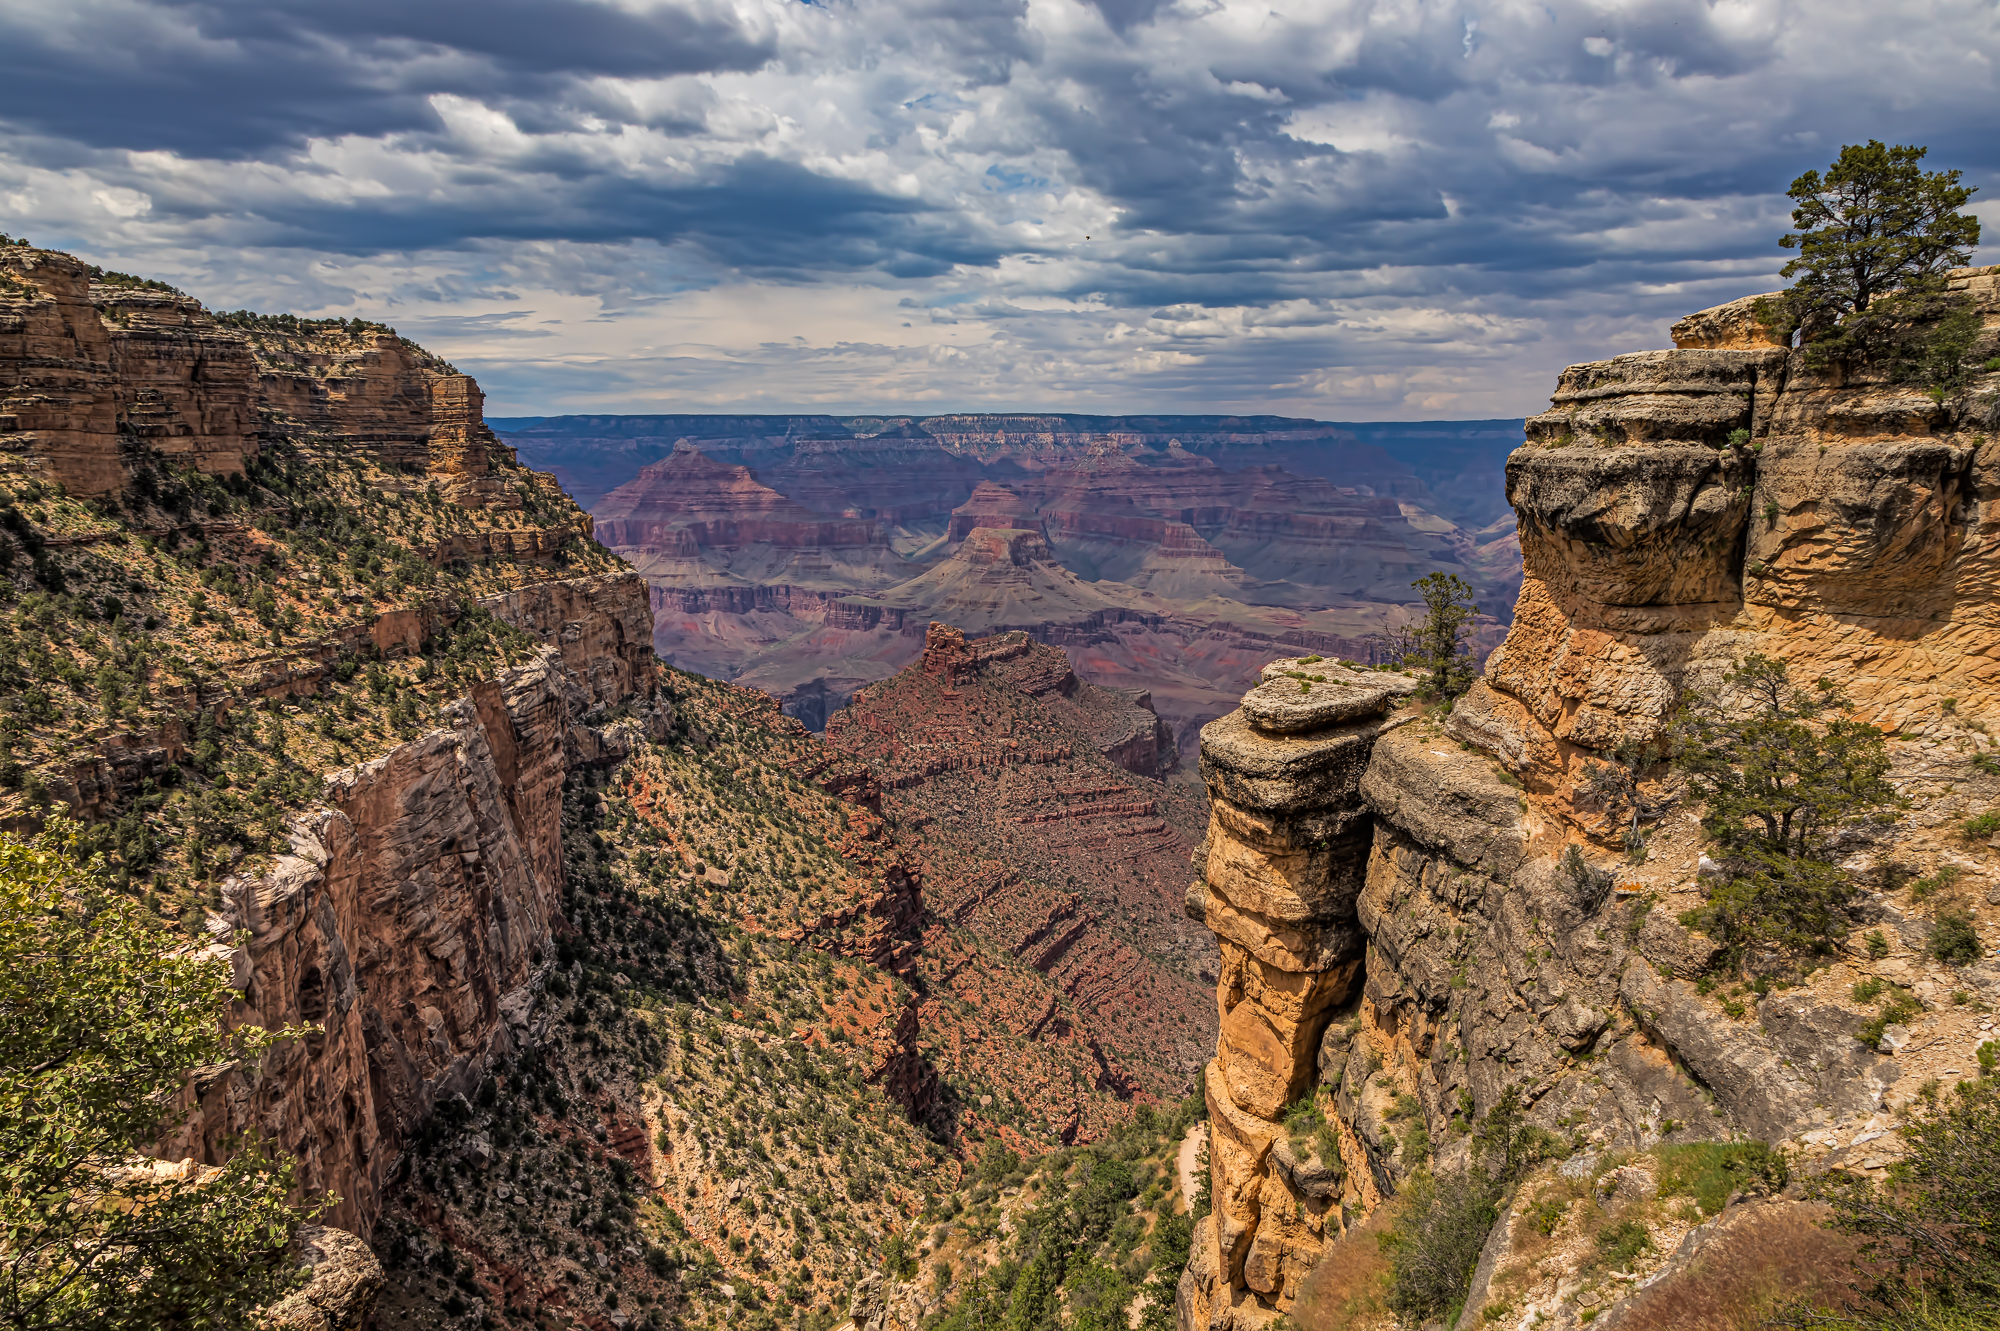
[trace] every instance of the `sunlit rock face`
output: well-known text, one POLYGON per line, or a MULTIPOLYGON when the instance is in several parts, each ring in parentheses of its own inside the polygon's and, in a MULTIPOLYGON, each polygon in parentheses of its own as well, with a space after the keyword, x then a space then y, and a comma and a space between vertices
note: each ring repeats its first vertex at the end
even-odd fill
MULTIPOLYGON (((1964 1065, 1979 1035, 1950 1001, 1931 1007, 1926 1044, 1857 1041, 1868 1011, 1849 995, 1857 977, 2000 998, 2000 969, 1986 961, 1944 969, 1924 952, 1931 907, 1885 890, 1921 872, 1976 870, 1958 824, 2000 801, 2000 779, 1976 763, 2000 722, 2000 525, 1995 372, 1978 371, 1963 392, 1931 394, 1889 366, 1812 367, 1805 350, 1777 344, 1747 298, 1677 323, 1676 348, 1569 367, 1506 467, 1525 569, 1512 627, 1477 683, 1448 710, 1386 701, 1386 717, 1355 717, 1344 671, 1283 661, 1202 739, 1213 817, 1187 904, 1219 937, 1221 1034, 1208 1077, 1214 1217, 1201 1227, 1177 1302, 1183 1331, 1257 1328, 1298 1307, 1304 1275, 1350 1222, 1425 1166, 1452 1168, 1467 1158, 1466 1128, 1510 1090, 1578 1158, 1735 1135, 1822 1151, 1860 1136, 1884 1107, 1964 1065), (1690 687, 1708 687, 1750 651, 1784 659, 1794 680, 1834 679, 1890 738, 1891 778, 1910 803, 1900 821, 1856 830, 1842 851, 1862 890, 1852 927, 1882 929, 1893 955, 1874 962, 1857 941, 1833 963, 1737 1005, 1700 981, 1718 949, 1678 920, 1704 899, 1700 829, 1685 806, 1649 824, 1644 858, 1621 854, 1627 824, 1582 789, 1593 765, 1618 752, 1652 753, 1690 687), (1340 1182, 1298 1169, 1300 1142, 1282 1116, 1309 1094, 1336 1120, 1340 1182)), ((1970 363, 2000 354, 2000 268, 1954 273, 1985 324, 1970 363)), ((1461 1325, 1476 1325, 1488 1290, 1477 1281, 1461 1325)), ((1969 898, 1988 930, 2000 895, 1969 898)), ((1661 797, 1671 773, 1652 767, 1641 778, 1661 797)))

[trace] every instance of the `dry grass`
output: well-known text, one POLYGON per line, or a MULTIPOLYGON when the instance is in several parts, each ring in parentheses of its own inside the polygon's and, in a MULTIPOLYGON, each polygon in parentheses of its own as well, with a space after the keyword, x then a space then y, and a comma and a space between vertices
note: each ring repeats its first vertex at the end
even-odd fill
POLYGON ((1619 1324, 1649 1331, 1754 1331, 1776 1308, 1800 1298, 1825 1306, 1847 1306, 1852 1296, 1845 1283, 1857 1274, 1855 1241, 1822 1226, 1828 1208, 1814 1204, 1783 1203, 1757 1208, 1708 1245, 1686 1271, 1671 1275, 1631 1299, 1619 1324))
POLYGON ((1395 1202, 1376 1207, 1371 1215, 1325 1248, 1320 1260, 1306 1280, 1290 1318, 1299 1331, 1352 1331, 1393 1325, 1385 1302, 1390 1266, 1378 1240, 1394 1223, 1395 1202))

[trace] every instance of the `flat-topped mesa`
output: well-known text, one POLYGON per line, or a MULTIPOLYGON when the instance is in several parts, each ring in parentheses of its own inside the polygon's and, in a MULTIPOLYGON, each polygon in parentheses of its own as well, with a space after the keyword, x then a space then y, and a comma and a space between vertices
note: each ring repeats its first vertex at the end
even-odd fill
POLYGON ((130 484, 135 466, 152 457, 219 476, 240 472, 265 442, 283 438, 310 449, 365 453, 418 489, 433 485, 454 506, 493 509, 521 507, 521 496, 494 465, 514 466, 514 452, 495 437, 483 420, 483 396, 474 380, 386 328, 343 321, 213 314, 194 299, 161 283, 102 272, 66 253, 0 244, 0 466, 91 496, 115 494, 130 484))
POLYGON ((1179 1295, 1182 1327, 1256 1326, 1290 1309, 1324 1244, 1341 1226, 1339 1203, 1369 1186, 1334 1162, 1292 1149, 1280 1121, 1286 1108, 1315 1083, 1319 1045, 1335 1010, 1358 994, 1366 941, 1355 918, 1372 836, 1372 820, 1360 794, 1362 776, 1390 709, 1416 689, 1418 681, 1406 675, 1353 670, 1311 657, 1274 661, 1239 709, 1203 728, 1200 767, 1211 796, 1211 823, 1194 860, 1198 876, 1188 891, 1187 912, 1217 934, 1222 956, 1217 996, 1222 1030, 1206 1080, 1214 1218, 1196 1232, 1196 1250, 1179 1295))

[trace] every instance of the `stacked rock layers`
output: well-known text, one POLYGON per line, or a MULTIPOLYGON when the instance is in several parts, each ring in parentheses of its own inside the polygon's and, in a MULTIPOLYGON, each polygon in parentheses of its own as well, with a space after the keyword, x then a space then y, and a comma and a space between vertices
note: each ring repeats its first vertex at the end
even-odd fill
POLYGON ((70 255, 21 245, 0 245, 0 465, 90 496, 115 493, 129 483, 134 465, 150 454, 216 475, 240 471, 264 440, 283 437, 309 445, 365 450, 421 487, 433 484, 454 504, 487 508, 517 507, 521 498, 494 476, 490 462, 513 457, 483 422, 483 397, 475 381, 384 328, 262 320, 246 327, 216 318, 197 301, 171 289, 100 274, 70 255))
POLYGON ((1218 1049, 1206 1075, 1213 1216, 1200 1228, 1181 1298, 1184 1325, 1231 1325, 1238 1308, 1252 1325, 1291 1307, 1328 1234, 1340 1228, 1339 1203, 1358 1194, 1339 1164, 1293 1147, 1282 1124, 1285 1111, 1317 1082, 1317 1054, 1332 1014, 1358 990, 1365 948, 1356 913, 1373 826, 1359 787, 1391 703, 1416 686, 1405 676, 1347 670, 1308 658, 1274 662, 1237 711, 1209 724, 1202 732, 1201 769, 1211 797, 1211 821, 1187 900, 1188 913, 1216 932, 1221 952, 1218 1049))

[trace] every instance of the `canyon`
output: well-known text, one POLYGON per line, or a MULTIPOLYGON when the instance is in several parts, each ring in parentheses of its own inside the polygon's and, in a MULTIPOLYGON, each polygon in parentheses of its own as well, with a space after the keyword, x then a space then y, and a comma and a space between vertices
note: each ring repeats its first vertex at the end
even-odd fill
POLYGON ((1502 492, 1501 459, 1520 437, 1513 421, 1354 426, 1275 417, 1126 417, 960 415, 929 417, 565 417, 500 421, 500 433, 536 465, 553 471, 589 502, 600 538, 640 571, 653 589, 657 648, 670 663, 767 690, 815 729, 857 689, 915 661, 932 619, 981 635, 1020 630, 1063 649, 1092 683, 1149 690, 1192 769, 1198 726, 1228 709, 1262 662, 1291 648, 1374 660, 1382 634, 1407 620, 1413 580, 1435 570, 1466 576, 1486 609, 1478 646, 1495 645, 1518 584, 1518 548, 1502 492))
MULTIPOLYGON (((231 968, 237 1022, 313 1027, 254 1063, 197 1070, 156 1151, 213 1163, 250 1132, 298 1160, 300 1195, 339 1196, 298 1247, 325 1275, 296 1325, 352 1326, 379 1296, 385 1323, 777 1326, 780 1316, 908 1328, 976 1301, 1034 1188, 1116 1174, 1124 1268, 1177 1211, 1163 1163, 1199 1099, 1208 1129, 1208 1198, 1171 1297, 1182 1331, 1353 1324, 1321 1295, 1430 1174, 1465 1165, 1476 1126, 1510 1103, 1560 1148, 1534 1182, 1600 1197, 1664 1183, 1663 1150, 1714 1141, 1785 1146, 1796 1169, 1886 1174, 1890 1116, 1928 1081, 1973 1077, 2000 993, 1996 636, 1995 371, 1954 396, 1776 343, 1744 300, 1681 321, 1675 347, 1569 367, 1504 464, 1505 513, 1459 484, 1505 431, 1433 427, 1427 476, 1362 433, 1270 418, 562 418, 492 431, 477 383, 380 325, 210 313, 185 295, 42 249, 0 247, 0 501, 11 617, 0 822, 31 832, 61 808, 173 938, 231 968), (1656 754, 1681 702, 1754 651, 1843 683, 1855 714, 1884 734, 1900 816, 1844 831, 1839 863, 1863 889, 1827 959, 1752 954, 1743 984, 1716 977, 1717 944, 1686 922, 1717 873, 1671 765, 1641 765, 1643 855, 1591 779, 1607 757, 1656 754), (1374 651, 1370 635, 1407 617, 1398 586, 1429 570, 1518 595, 1471 690, 1447 706, 1374 651), (1978 948, 1947 962, 1931 944, 1945 911, 1963 912, 1978 948), (566 447, 571 479, 605 486, 586 515, 543 462, 566 447), (1887 987, 1910 1003, 1892 1023, 1861 994, 1887 987), (1345 448, 1338 483, 1300 469, 1345 448)), ((1758 1226, 1797 1212, 1745 1182, 1707 1212, 1658 1208, 1628 1270, 1545 1259, 1524 1201, 1494 1225, 1457 1326, 1642 1326, 1711 1241, 1756 1265, 1758 1226)), ((2000 352, 2000 268, 1952 275, 1982 319, 1980 354, 2000 352)))
MULTIPOLYGON (((1212 812, 1186 905, 1220 940, 1219 1045, 1206 1074, 1213 1214, 1200 1223, 1176 1308, 1182 1331, 1349 1324, 1313 1298, 1315 1270, 1356 1262, 1364 1224, 1420 1171, 1466 1160, 1469 1125, 1512 1094, 1567 1153, 1560 1175, 1588 1180, 1635 1154, 1708 1139, 1788 1145, 1800 1170, 1846 1168, 1881 1178, 1889 1153, 1867 1144, 1924 1083, 1976 1075, 1983 1009, 2000 1000, 2000 867, 1983 814, 2000 804, 1993 750, 1995 576, 2000 564, 1992 368, 1956 397, 1929 393, 1880 366, 1820 365, 1759 327, 1749 298, 1677 323, 1676 347, 1570 367, 1507 465, 1507 497, 1517 511, 1526 577, 1508 634, 1469 693, 1449 709, 1407 703, 1398 677, 1304 657, 1271 663, 1237 710, 1203 728, 1200 760, 1212 812), (1663 808, 1640 854, 1626 855, 1620 812, 1586 790, 1593 766, 1626 746, 1656 754, 1686 690, 1711 687, 1753 651, 1785 662, 1794 679, 1838 678, 1859 716, 1885 734, 1903 815, 1845 832, 1840 862, 1864 889, 1829 962, 1802 967, 1774 954, 1749 958, 1756 988, 1715 984, 1716 943, 1679 921, 1704 900, 1710 873, 1694 811, 1672 804, 1673 770, 1654 764, 1641 777, 1663 808), (1926 941, 1947 907, 1976 922, 1980 948, 1946 963, 1926 941), (1301 1102, 1320 1106, 1336 1128, 1336 1148, 1303 1147, 1284 1121, 1301 1102), (1908 987, 1917 1017, 1858 1037, 1884 984, 1908 987), (1901 889, 1917 879, 1954 884, 1955 904, 1901 889)), ((1650 1325, 1716 1224, 1744 1232, 1790 1203, 1747 1195, 1711 1224, 1662 1212, 1647 1240, 1665 1285, 1607 1283, 1586 1261, 1534 1266, 1529 1221, 1503 1208, 1456 1326, 1650 1325)), ((1982 318, 1981 358, 2000 340, 2000 268, 1951 274, 1982 318)), ((1747 1272, 1772 1259, 1752 1242, 1732 1250, 1747 1272)))

